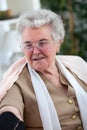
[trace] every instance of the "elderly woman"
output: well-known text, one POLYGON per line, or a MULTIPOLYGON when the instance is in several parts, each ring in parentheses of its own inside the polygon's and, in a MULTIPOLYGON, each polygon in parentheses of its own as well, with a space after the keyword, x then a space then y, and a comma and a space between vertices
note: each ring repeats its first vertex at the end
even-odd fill
POLYGON ((42 9, 42 10, 24 13, 19 19, 17 26, 18 32, 20 36, 22 50, 25 56, 14 64, 10 68, 5 75, 0 85, 0 129, 3 130, 61 130, 87 130, 87 111, 86 113, 87 105, 87 64, 84 60, 77 56, 56 56, 56 53, 59 52, 61 44, 63 43, 65 33, 64 30, 63 23, 60 16, 49 10, 42 9))

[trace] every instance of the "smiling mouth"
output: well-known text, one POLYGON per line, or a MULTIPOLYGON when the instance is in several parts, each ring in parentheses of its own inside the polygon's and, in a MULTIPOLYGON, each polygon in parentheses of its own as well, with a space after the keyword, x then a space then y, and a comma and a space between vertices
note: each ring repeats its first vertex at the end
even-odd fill
POLYGON ((38 61, 44 59, 44 57, 41 57, 37 58, 33 58, 33 61, 38 61))

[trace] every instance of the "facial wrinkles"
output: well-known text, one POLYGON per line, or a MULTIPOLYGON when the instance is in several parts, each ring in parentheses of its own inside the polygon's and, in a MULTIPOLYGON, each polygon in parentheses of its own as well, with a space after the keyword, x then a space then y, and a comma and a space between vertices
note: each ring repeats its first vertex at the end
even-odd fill
POLYGON ((43 55, 43 52, 37 48, 36 47, 33 49, 32 56, 32 60, 34 61, 38 61, 44 59, 46 57, 44 53, 43 55))
POLYGON ((50 47, 47 49, 40 51, 42 50, 39 50, 35 47, 33 51, 32 52, 32 53, 30 57, 30 63, 33 68, 38 71, 43 71, 41 70, 46 69, 50 67, 50 64, 52 60, 51 58, 54 56, 49 57, 51 56, 49 55, 54 55, 50 53, 53 53, 51 51, 52 47, 50 50, 50 47))
MULTIPOLYGON (((54 48, 53 51, 51 50, 55 47, 52 45, 50 45, 50 47, 46 49, 40 50, 36 47, 34 47, 32 52, 25 51, 25 55, 27 56, 27 60, 28 60, 32 68, 33 67, 35 69, 41 70, 40 69, 40 68, 43 69, 47 69, 53 61, 53 59, 55 51, 54 48)), ((34 43, 42 39, 52 40, 52 36, 50 34, 49 30, 46 26, 38 29, 33 29, 27 28, 24 30, 23 37, 23 41, 28 41, 34 43)))
POLYGON ((47 59, 51 53, 51 51, 52 47, 51 50, 49 46, 49 48, 45 48, 44 50, 44 48, 41 50, 40 50, 36 47, 34 47, 33 50, 32 55, 32 59, 35 61, 37 61, 45 59, 47 60, 47 59))

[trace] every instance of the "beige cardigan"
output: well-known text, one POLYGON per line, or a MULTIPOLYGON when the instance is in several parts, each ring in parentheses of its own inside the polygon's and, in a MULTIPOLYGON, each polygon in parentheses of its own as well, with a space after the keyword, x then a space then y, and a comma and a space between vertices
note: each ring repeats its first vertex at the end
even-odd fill
MULTIPOLYGON (((26 64, 27 62, 25 57, 23 57, 10 67, 9 69, 5 74, 2 81, 1 80, 0 87, 0 102, 1 100, 5 95, 8 90, 9 89, 11 88, 13 84, 18 78, 18 77, 20 74, 22 70, 26 64)), ((63 65, 69 69, 71 71, 77 75, 79 79, 83 81, 83 82, 87 84, 87 63, 81 58, 77 56, 56 56, 56 61, 57 63, 57 59, 61 59, 60 60, 63 64, 63 65)))

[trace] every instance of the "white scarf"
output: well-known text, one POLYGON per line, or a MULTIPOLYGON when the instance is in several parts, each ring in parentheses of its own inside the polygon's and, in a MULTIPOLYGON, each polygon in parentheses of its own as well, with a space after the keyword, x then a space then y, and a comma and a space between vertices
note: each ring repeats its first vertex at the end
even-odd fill
MULTIPOLYGON (((39 75, 29 66, 29 71, 31 76, 31 80, 33 84, 33 86, 36 96, 38 104, 40 114, 44 130, 61 130, 61 128, 58 117, 57 113, 55 109, 55 107, 52 100, 46 87, 43 81, 39 75), (44 108, 45 106, 45 110, 44 108)), ((76 94, 77 100, 79 107, 80 111, 83 124, 84 130, 87 130, 87 94, 82 88, 72 75, 64 66, 58 58, 58 66, 61 71, 63 74, 67 79, 71 85, 74 89, 76 94)))

